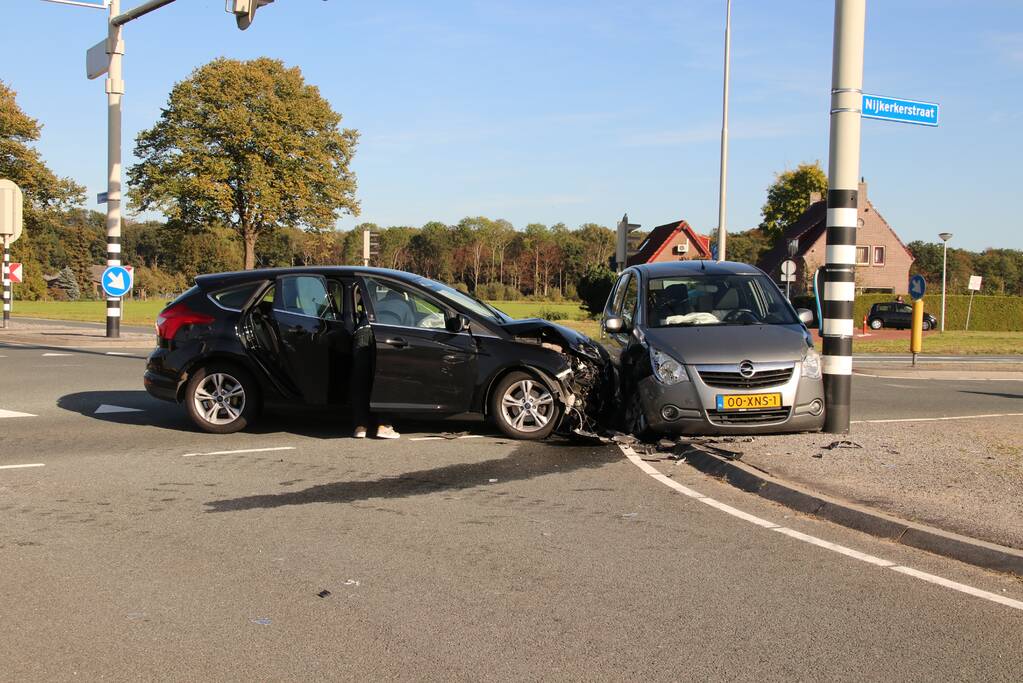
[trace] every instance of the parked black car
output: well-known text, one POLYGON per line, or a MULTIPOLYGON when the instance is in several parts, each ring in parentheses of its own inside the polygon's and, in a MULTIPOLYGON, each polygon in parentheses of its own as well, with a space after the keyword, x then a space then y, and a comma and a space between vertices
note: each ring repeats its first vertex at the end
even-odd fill
POLYGON ((264 404, 280 401, 294 405, 339 406, 339 416, 347 400, 352 336, 361 315, 370 322, 376 341, 376 369, 370 404, 374 411, 402 415, 452 416, 467 413, 484 413, 507 435, 521 439, 543 439, 557 428, 592 430, 611 405, 608 357, 605 350, 581 334, 541 319, 515 320, 487 304, 443 284, 409 273, 394 270, 348 267, 323 267, 261 270, 198 276, 194 286, 168 305, 157 318, 158 347, 149 355, 144 384, 154 397, 183 404, 196 425, 209 432, 230 433, 252 425, 264 404))
MULTIPOLYGON (((909 329, 912 325, 912 305, 896 302, 890 303, 877 303, 872 306, 868 316, 868 324, 871 329, 878 330, 886 328, 909 329)), ((922 330, 934 329, 937 325, 937 319, 926 311, 923 315, 922 330)))

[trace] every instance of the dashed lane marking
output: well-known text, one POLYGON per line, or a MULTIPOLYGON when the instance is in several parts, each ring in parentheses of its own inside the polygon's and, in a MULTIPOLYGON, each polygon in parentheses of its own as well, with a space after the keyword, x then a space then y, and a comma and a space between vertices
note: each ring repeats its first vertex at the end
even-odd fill
POLYGON ((44 357, 51 357, 70 356, 75 355, 70 353, 51 352, 41 354, 44 357))
POLYGON ((955 416, 918 418, 879 419, 871 420, 857 420, 851 421, 851 424, 871 424, 894 423, 919 422, 946 421, 991 418, 1014 417, 1023 416, 1023 413, 1015 413, 988 414, 955 416))
POLYGON ((247 453, 268 452, 280 451, 295 450, 295 447, 289 446, 284 446, 282 447, 259 448, 206 452, 189 453, 181 455, 184 457, 190 457, 210 455, 222 455, 247 453))
POLYGON ((45 467, 45 464, 40 463, 36 463, 32 464, 6 465, 0 466, 0 470, 32 468, 45 467))
POLYGON ((0 419, 5 418, 31 417, 35 417, 37 415, 32 414, 8 410, 0 409, 0 419))
POLYGON ((410 441, 424 441, 447 440, 463 439, 484 438, 484 435, 462 435, 457 437, 452 438, 439 436, 414 437, 407 439, 410 441))
POLYGON ((704 495, 674 481, 643 460, 631 447, 624 445, 618 446, 628 460, 654 479, 691 498, 740 519, 800 541, 864 562, 893 571, 949 589, 1015 609, 1023 612, 1023 601, 1016 600, 908 567, 797 531, 745 512, 704 495))

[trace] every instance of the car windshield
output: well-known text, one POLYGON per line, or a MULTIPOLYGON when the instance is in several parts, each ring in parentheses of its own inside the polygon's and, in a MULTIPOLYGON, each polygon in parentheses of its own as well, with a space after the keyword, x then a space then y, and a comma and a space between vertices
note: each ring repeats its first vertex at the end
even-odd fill
POLYGON ((663 327, 709 325, 789 325, 798 324, 798 320, 791 306, 766 276, 755 274, 737 274, 733 275, 703 275, 657 278, 650 280, 647 287, 646 312, 647 325, 651 327, 663 327))
POLYGON ((416 283, 448 302, 469 310, 482 317, 501 323, 507 322, 511 318, 497 309, 469 295, 448 286, 426 278, 419 278, 416 283))

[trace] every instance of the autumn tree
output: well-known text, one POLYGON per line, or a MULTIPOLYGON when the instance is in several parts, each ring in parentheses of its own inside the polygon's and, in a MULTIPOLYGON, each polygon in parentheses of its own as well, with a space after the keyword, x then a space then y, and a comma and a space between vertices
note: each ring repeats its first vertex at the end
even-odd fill
POLYGON ((774 183, 767 189, 767 200, 761 210, 763 219, 759 227, 768 235, 772 242, 777 240, 786 228, 790 225, 809 207, 811 193, 820 193, 822 199, 826 197, 828 184, 827 177, 817 161, 812 164, 802 163, 795 169, 777 174, 774 183))
POLYGON ((158 209, 168 217, 168 224, 200 232, 217 225, 232 228, 244 243, 244 267, 251 270, 256 262, 255 247, 259 236, 287 226, 315 229, 329 229, 342 213, 357 214, 359 207, 355 198, 356 180, 349 167, 358 139, 357 130, 340 128, 341 119, 315 87, 307 84, 298 68, 287 68, 281 61, 267 58, 243 61, 220 58, 200 67, 187 79, 175 85, 156 125, 138 135, 134 155, 141 161, 128 170, 131 199, 139 210, 158 209))

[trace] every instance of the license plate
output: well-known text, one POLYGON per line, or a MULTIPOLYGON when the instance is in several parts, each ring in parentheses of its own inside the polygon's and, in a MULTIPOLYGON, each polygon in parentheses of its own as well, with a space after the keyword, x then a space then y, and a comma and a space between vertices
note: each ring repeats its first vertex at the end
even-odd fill
POLYGON ((734 411, 753 410, 769 408, 777 408, 782 407, 782 395, 779 393, 771 393, 769 394, 725 395, 717 395, 716 400, 717 410, 722 411, 734 411))

